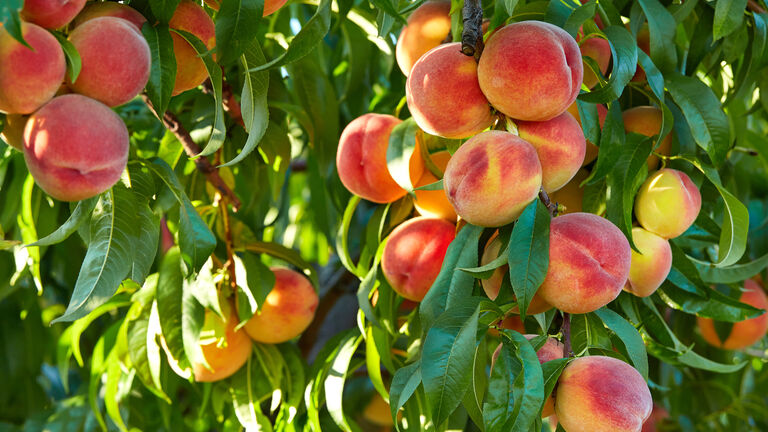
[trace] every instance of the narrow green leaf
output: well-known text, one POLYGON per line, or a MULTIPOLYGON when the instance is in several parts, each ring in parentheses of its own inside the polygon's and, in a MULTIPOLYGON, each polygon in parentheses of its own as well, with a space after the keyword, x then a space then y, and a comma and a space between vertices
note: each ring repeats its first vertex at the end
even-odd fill
POLYGON ((65 223, 57 228, 54 232, 43 238, 26 246, 26 247, 35 246, 44 246, 56 244, 65 240, 79 228, 81 224, 89 220, 92 212, 99 200, 98 196, 77 202, 75 209, 65 223))
POLYGON ((525 209, 514 226, 510 239, 508 249, 508 258, 510 281, 518 303, 521 317, 525 318, 528 307, 536 292, 546 277, 549 261, 549 248, 550 232, 549 227, 551 218, 547 208, 536 198, 525 209))
POLYGON ((227 65, 239 57, 256 38, 259 31, 259 25, 263 14, 264 0, 228 0, 222 2, 216 17, 216 39, 217 61, 223 65, 227 65))
POLYGON ((154 262, 157 253, 160 234, 160 217, 154 213, 152 211, 146 202, 142 203, 139 202, 140 198, 137 195, 137 206, 134 208, 136 221, 136 235, 132 237, 132 245, 131 250, 132 254, 131 263, 131 268, 128 275, 129 278, 138 284, 143 284, 145 279, 149 273, 154 262))
POLYGON ((586 102, 599 103, 606 103, 616 100, 621 94, 634 75, 637 65, 637 45, 633 37, 623 26, 616 25, 612 25, 607 27, 603 30, 611 47, 612 59, 613 65, 611 74, 606 83, 598 86, 590 92, 579 95, 579 99, 586 102))
POLYGON ((183 312, 183 277, 181 267, 181 254, 177 245, 168 250, 160 263, 158 271, 158 285, 156 293, 156 301, 161 332, 170 355, 184 368, 188 364, 184 351, 182 330, 183 312))
POLYGON ((19 13, 22 8, 24 0, 4 0, 0 5, 0 22, 3 28, 1 31, 7 31, 15 39, 26 46, 30 47, 23 38, 19 13))
POLYGON ((152 12, 158 20, 162 23, 166 23, 170 20, 174 13, 177 7, 181 0, 150 0, 149 3, 152 12))
POLYGON ((387 159, 387 167, 390 174, 400 187, 408 191, 412 191, 413 187, 410 176, 410 165, 411 157, 416 150, 416 135, 420 129, 412 117, 408 119, 396 125, 392 130, 389 137, 389 142, 386 155, 387 159))
POLYGON ((258 397, 253 390, 254 382, 263 378, 253 373, 255 368, 252 367, 253 357, 251 356, 247 361, 245 366, 238 370, 231 380, 231 385, 229 389, 233 404, 235 414, 240 424, 248 430, 267 432, 272 432, 272 425, 269 419, 262 411, 258 397))
MULTIPOLYGON (((515 354, 522 367, 522 372, 515 381, 513 395, 515 402, 515 415, 505 423, 505 430, 513 431, 526 432, 530 430, 536 419, 540 419, 541 408, 544 402, 544 382, 542 368, 535 351, 528 340, 519 333, 507 330, 506 335, 511 337, 516 347, 515 354)), ((510 343, 504 339, 505 345, 510 343)))
POLYGON ((407 365, 397 370, 394 374, 390 388, 390 394, 389 399, 392 418, 399 432, 400 426, 397 420, 397 413, 413 395, 422 380, 422 373, 420 360, 407 365))
POLYGON ((147 95, 157 115, 162 118, 168 106, 173 92, 177 71, 177 66, 173 48, 173 40, 171 36, 169 27, 165 24, 158 24, 152 27, 149 23, 145 23, 141 30, 150 48, 151 60, 151 65, 149 79, 146 87, 147 95))
POLYGON ((312 282, 316 289, 320 286, 317 273, 312 265, 305 261, 298 252, 277 243, 269 242, 251 242, 245 245, 245 250, 256 253, 263 253, 285 261, 301 269, 303 274, 312 282))
POLYGON ((701 275, 703 282, 711 284, 729 284, 741 282, 758 274, 768 266, 768 253, 750 262, 742 264, 737 264, 727 267, 719 267, 712 265, 708 265, 697 262, 693 262, 701 275))
POLYGON ((603 321, 605 325, 615 333, 621 340, 625 347, 635 368, 644 378, 648 379, 648 364, 644 341, 635 327, 617 313, 605 307, 594 312, 603 321))
POLYGON ((82 60, 75 46, 66 38, 61 34, 57 32, 52 32, 60 44, 65 56, 67 64, 67 75, 72 83, 76 82, 82 67, 82 60))
POLYGON ((642 8, 648 22, 650 37, 650 56, 653 60, 653 62, 660 70, 665 72, 673 70, 677 64, 677 52, 674 44, 677 24, 671 13, 657 0, 639 0, 639 3, 642 8))
POLYGON ((362 340, 362 335, 355 336, 351 333, 350 337, 345 339, 342 343, 336 356, 331 363, 329 373, 324 383, 327 408, 332 418, 338 427, 342 430, 350 430, 352 429, 343 411, 343 392, 347 374, 354 371, 349 371, 350 362, 354 353, 362 340))
POLYGON ((747 0, 720 0, 715 3, 715 11, 713 27, 713 39, 715 41, 732 33, 742 25, 745 11, 747 4, 747 0))

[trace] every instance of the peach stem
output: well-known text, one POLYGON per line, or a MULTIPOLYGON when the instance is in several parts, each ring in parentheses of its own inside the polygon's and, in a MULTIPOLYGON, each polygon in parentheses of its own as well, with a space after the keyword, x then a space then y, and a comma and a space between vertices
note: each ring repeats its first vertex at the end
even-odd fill
POLYGON ((563 314, 563 321, 562 325, 561 330, 563 334, 564 354, 566 358, 572 357, 573 355, 571 344, 570 318, 570 314, 565 312, 563 314))
POLYGON ((552 216, 553 217, 557 216, 558 206, 556 202, 552 202, 549 197, 547 193, 542 188, 539 193, 539 197, 543 204, 545 205, 552 216))

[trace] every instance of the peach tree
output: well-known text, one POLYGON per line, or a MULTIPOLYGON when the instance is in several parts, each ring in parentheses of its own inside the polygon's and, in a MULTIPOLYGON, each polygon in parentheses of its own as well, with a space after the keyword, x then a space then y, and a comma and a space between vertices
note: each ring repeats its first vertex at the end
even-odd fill
POLYGON ((669 1, 651 0, 457 0, 403 1, 381 0, 149 0, 111 1, 3 0, 0 13, 0 430, 151 430, 538 431, 767 430, 768 299, 765 292, 768 243, 768 14, 764 0, 669 1))

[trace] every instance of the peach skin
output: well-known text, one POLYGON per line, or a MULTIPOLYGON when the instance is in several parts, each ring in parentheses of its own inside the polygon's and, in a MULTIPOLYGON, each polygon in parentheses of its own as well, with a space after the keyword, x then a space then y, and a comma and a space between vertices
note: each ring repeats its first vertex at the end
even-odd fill
MULTIPOLYGON (((589 164, 597 158, 599 147, 588 140, 586 142, 586 150, 584 159, 582 166, 589 164)), ((602 105, 597 104, 597 108, 598 118, 601 129, 607 115, 607 109, 602 105)), ((576 119, 581 127, 581 122, 576 101, 569 106, 567 110, 576 119)))
MULTIPOLYGON (((263 16, 265 17, 275 12, 285 5, 288 0, 265 0, 264 5, 263 16)), ((204 0, 206 5, 215 10, 218 11, 220 7, 220 2, 217 0, 204 0)))
MULTIPOLYGON (((176 78, 172 94, 177 95, 183 92, 194 88, 201 84, 209 76, 204 63, 193 47, 177 33, 171 32, 175 57, 177 65, 176 78)), ((171 29, 186 31, 194 35, 203 42, 209 51, 215 48, 215 29, 214 22, 200 5, 191 0, 181 0, 169 23, 171 29)))
POLYGON ((112 17, 125 19, 133 25, 140 32, 143 25, 146 21, 145 17, 135 9, 127 5, 114 2, 99 2, 97 3, 91 3, 87 4, 80 14, 78 14, 72 24, 76 27, 92 19, 100 17, 112 17))
MULTIPOLYGON (((648 137, 658 135, 661 129, 663 115, 661 110, 655 107, 649 106, 639 106, 626 110, 622 114, 625 130, 627 133, 632 132, 640 134, 648 137)), ((672 141, 672 135, 670 134, 665 137, 654 151, 665 156, 670 156, 672 141)), ((653 170, 658 166, 659 160, 658 156, 652 154, 648 157, 647 164, 649 170, 653 170)))
POLYGON ((641 253, 631 250, 631 264, 629 277, 624 289, 638 297, 647 297, 654 293, 666 279, 671 269, 672 263, 672 253, 669 241, 642 228, 636 227, 632 229, 633 242, 641 253))
POLYGON ((234 374, 247 362, 252 350, 252 341, 243 329, 235 329, 238 323, 235 309, 226 300, 222 305, 222 313, 229 318, 224 321, 212 311, 206 311, 202 334, 211 333, 208 338, 201 336, 200 345, 206 361, 210 369, 201 363, 191 365, 196 382, 212 382, 221 380, 234 374))
POLYGON ((680 171, 667 168, 658 171, 649 176, 639 190, 635 203, 635 214, 640 225, 647 230, 667 239, 675 238, 687 230, 694 222, 698 215, 701 208, 701 196, 699 190, 686 174, 680 171))
MULTIPOLYGON (((424 216, 437 217, 452 221, 456 221, 458 216, 443 190, 427 191, 429 190, 415 190, 416 200, 415 198, 414 205, 419 213, 424 216)), ((430 155, 432 161, 443 173, 451 156, 448 151, 442 151, 437 153, 430 155)), ((425 186, 439 180, 434 174, 425 167, 423 173, 415 185, 415 187, 425 186)))
POLYGON ((395 55, 397 63, 404 75, 408 76, 413 66, 425 53, 441 44, 451 31, 450 1, 443 0, 427 1, 417 8, 408 18, 407 23, 402 29, 397 41, 395 55))
POLYGON ((479 134, 465 142, 454 154, 448 163, 444 176, 444 189, 457 214, 471 224, 487 227, 496 227, 505 225, 517 219, 527 205, 536 198, 541 187, 542 169, 536 151, 532 145, 515 135, 500 131, 488 131, 479 134))
POLYGON ((537 292, 543 300, 564 312, 581 314, 591 312, 604 306, 616 298, 626 283, 630 271, 631 249, 625 235, 609 221, 596 215, 587 213, 570 213, 552 219, 550 229, 549 267, 544 281, 537 292))
MULTIPOLYGON (((754 344, 764 337, 768 328, 768 315, 764 314, 757 317, 734 323, 730 333, 726 340, 723 342, 715 330, 713 319, 697 317, 697 322, 703 338, 710 344, 716 347, 729 350, 736 350, 745 348, 754 344)), ((744 290, 739 301, 760 309, 768 310, 768 299, 765 293, 759 284, 751 279, 744 281, 744 290)))
POLYGON ((561 214, 582 212, 582 205, 584 192, 584 188, 580 187, 581 182, 587 179, 590 174, 589 171, 582 168, 578 170, 576 174, 565 186, 549 195, 551 201, 562 205, 564 209, 561 214))
MULTIPOLYGON (((599 37, 591 37, 582 41, 583 34, 580 29, 576 39, 580 44, 580 50, 582 57, 590 57, 598 64, 601 74, 605 76, 611 61, 612 54, 608 41, 599 37)), ((587 64, 583 61, 583 84, 589 88, 594 87, 599 81, 598 77, 587 64)))
POLYGON ((406 100, 412 116, 421 129, 430 134, 454 139, 471 137, 492 125, 493 119, 489 105, 478 84, 477 65, 473 58, 465 55, 461 52, 461 42, 442 45, 427 52, 415 63, 406 83, 406 100))
POLYGON ((0 137, 8 145, 15 148, 21 152, 23 149, 23 133, 28 117, 23 115, 13 114, 8 114, 5 119, 5 125, 0 133, 0 137))
POLYGON ((86 0, 25 0, 20 14, 22 19, 48 29, 57 29, 66 25, 82 10, 85 4, 86 0))

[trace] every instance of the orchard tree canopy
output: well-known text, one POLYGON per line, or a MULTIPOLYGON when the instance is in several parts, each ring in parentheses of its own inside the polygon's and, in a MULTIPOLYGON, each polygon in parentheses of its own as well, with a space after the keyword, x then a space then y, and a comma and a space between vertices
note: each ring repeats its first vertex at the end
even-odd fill
POLYGON ((768 16, 765 0, 397 0, 1 0, 0 26, 0 431, 571 431, 768 431, 768 300, 765 281, 768 264, 768 16))

